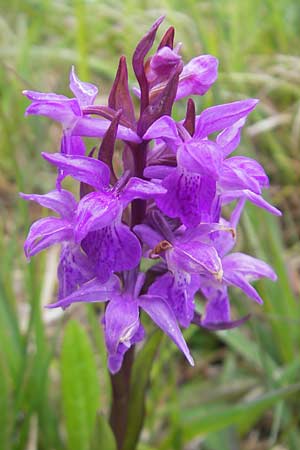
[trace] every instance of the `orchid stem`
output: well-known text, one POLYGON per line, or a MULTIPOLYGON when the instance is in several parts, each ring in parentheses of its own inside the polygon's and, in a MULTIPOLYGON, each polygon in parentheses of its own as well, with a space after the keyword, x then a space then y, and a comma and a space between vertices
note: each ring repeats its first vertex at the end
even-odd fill
POLYGON ((134 345, 125 354, 122 367, 118 373, 114 375, 111 375, 112 393, 112 405, 110 417, 110 424, 116 439, 118 450, 122 450, 127 430, 128 410, 130 391, 131 370, 134 359, 134 345))

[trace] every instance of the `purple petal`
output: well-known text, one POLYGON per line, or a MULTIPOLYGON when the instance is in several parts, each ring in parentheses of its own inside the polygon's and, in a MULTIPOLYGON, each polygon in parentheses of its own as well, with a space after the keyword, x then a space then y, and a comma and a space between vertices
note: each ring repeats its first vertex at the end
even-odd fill
POLYGON ((74 66, 72 66, 70 74, 70 89, 74 94, 78 101, 81 107, 92 105, 98 93, 98 88, 94 85, 90 83, 80 81, 75 72, 74 66))
MULTIPOLYGON (((80 117, 74 125, 72 130, 72 134, 77 136, 94 137, 103 137, 110 125, 110 121, 103 119, 98 119, 86 117, 80 117)), ((127 141, 137 143, 141 143, 141 138, 131 129, 121 125, 119 125, 117 132, 117 138, 127 141)))
POLYGON ((190 243, 178 243, 168 252, 167 257, 168 266, 170 270, 179 268, 190 273, 206 274, 208 273, 214 276, 218 280, 222 278, 223 271, 221 261, 217 252, 213 246, 203 243, 195 241, 190 241, 190 243))
POLYGON ((73 238, 73 234, 72 225, 68 221, 60 219, 56 217, 46 217, 38 220, 32 224, 30 229, 26 240, 24 245, 24 249, 26 257, 28 258, 56 243, 60 243, 64 241, 68 241, 73 238))
POLYGON ((35 102, 44 102, 42 103, 49 102, 67 102, 67 104, 70 100, 70 98, 66 97, 66 96, 53 93, 44 93, 36 91, 26 90, 25 89, 22 93, 30 100, 34 101, 35 102))
POLYGON ((225 160, 222 169, 220 180, 220 184, 223 190, 248 189, 258 194, 261 194, 261 187, 269 187, 269 180, 262 166, 258 162, 251 158, 243 157, 232 157, 225 160))
POLYGON ((77 100, 69 99, 66 101, 59 102, 57 101, 33 102, 27 109, 25 115, 40 115, 48 117, 62 124, 65 128, 72 127, 75 121, 77 120, 81 113, 77 100))
POLYGON ((68 132, 64 132, 63 135, 61 142, 61 149, 60 149, 62 154, 68 154, 73 155, 84 156, 85 154, 85 145, 81 137, 77 136, 73 136, 68 132))
POLYGON ((239 326, 246 322, 250 318, 250 314, 245 316, 240 319, 231 321, 230 316, 230 307, 229 300, 227 292, 227 288, 220 289, 216 289, 212 287, 203 289, 203 293, 208 301, 205 308, 205 312, 204 317, 195 312, 195 314, 192 323, 204 328, 211 330, 225 330, 234 328, 239 326))
POLYGON ((218 280, 222 278, 223 271, 221 261, 217 252, 213 246, 201 242, 193 241, 183 243, 178 240, 174 243, 174 247, 167 252, 166 257, 169 270, 174 271, 180 269, 189 273, 202 274, 211 274, 218 280))
POLYGON ((178 148, 177 159, 178 165, 188 170, 204 176, 211 177, 216 180, 218 178, 221 168, 223 160, 223 156, 216 144, 208 140, 196 141, 193 140, 183 144, 178 148))
POLYGON ((173 50, 169 46, 164 46, 157 51, 153 56, 150 61, 150 69, 147 75, 148 81, 152 82, 152 81, 156 84, 161 82, 170 76, 172 72, 177 66, 181 61, 181 57, 173 50))
POLYGON ((196 122, 196 128, 195 137, 200 138, 204 138, 217 131, 220 131, 231 126, 240 119, 245 117, 254 109, 258 102, 258 100, 254 99, 249 99, 247 100, 234 102, 217 106, 211 107, 205 110, 197 117, 196 122))
POLYGON ((193 366, 194 362, 183 336, 177 323, 176 318, 171 308, 163 298, 159 296, 149 295, 145 295, 138 297, 139 304, 142 308, 151 318, 156 324, 159 327, 169 336, 186 357, 190 364, 193 366))
POLYGON ((180 76, 178 88, 176 96, 176 101, 184 97, 191 95, 204 95, 211 86, 216 80, 218 75, 218 60, 214 57, 210 55, 202 55, 192 59, 188 64, 184 66, 183 70, 180 76))
POLYGON ((206 186, 206 177, 202 177, 198 174, 190 172, 181 168, 177 168, 163 180, 162 185, 169 191, 163 196, 158 198, 156 202, 159 208, 167 215, 172 218, 179 217, 186 227, 194 227, 198 225, 202 218, 203 211, 207 218, 207 212, 212 205, 215 189, 210 184, 206 186))
POLYGON ((197 226, 201 219, 201 211, 198 199, 200 198, 201 186, 201 177, 197 174, 192 174, 178 168, 163 180, 163 186, 168 190, 167 194, 157 201, 158 207, 167 215, 172 218, 179 217, 187 227, 197 226))
POLYGON ((115 224, 96 231, 90 232, 82 242, 82 246, 95 267, 95 270, 100 281, 105 282, 110 276, 112 272, 115 272, 132 269, 137 266, 140 261, 141 255, 141 247, 138 239, 132 231, 125 225, 116 222, 115 224))
POLYGON ((233 152, 238 146, 240 142, 241 136, 241 131, 246 121, 246 117, 241 119, 236 122, 230 127, 226 128, 217 136, 216 141, 217 145, 221 148, 224 156, 226 156, 233 152))
POLYGON ((34 201, 44 207, 51 209, 59 214, 63 218, 67 220, 72 220, 75 211, 77 207, 77 203, 73 195, 69 192, 65 190, 54 190, 44 195, 32 194, 26 194, 22 193, 18 194, 24 199, 34 201))
POLYGON ((134 338, 140 327, 138 302, 134 299, 123 295, 111 300, 106 309, 104 323, 106 344, 109 356, 109 364, 110 370, 114 373, 119 370, 124 354, 130 347, 133 343, 134 338))
POLYGON ((169 116, 164 115, 157 120, 150 126, 142 138, 145 140, 163 138, 168 140, 175 141, 180 141, 180 139, 175 121, 169 116))
POLYGON ((144 224, 139 224, 134 227, 134 231, 141 240, 144 243, 151 249, 152 249, 160 242, 164 239, 164 236, 149 226, 144 224))
POLYGON ((227 204, 239 198, 245 198, 252 202, 254 204, 268 211, 269 212, 274 215, 281 216, 282 214, 280 210, 270 204, 265 200, 263 198, 261 195, 256 194, 249 190, 246 189, 242 190, 235 190, 222 193, 221 198, 222 204, 227 204))
POLYGON ((223 258, 223 263, 224 275, 223 279, 225 283, 237 286, 245 292, 247 296, 248 296, 261 304, 263 301, 255 289, 248 283, 263 277, 269 278, 274 281, 278 278, 272 268, 264 262, 245 254, 239 253, 233 253, 223 258))
POLYGON ((204 295, 208 301, 206 304, 204 317, 201 321, 202 326, 213 325, 217 325, 220 323, 226 323, 230 322, 230 305, 226 286, 222 289, 216 289, 213 287, 202 287, 201 290, 204 295))
POLYGON ((58 300, 63 299, 71 294, 81 285, 94 277, 94 271, 86 255, 81 250, 79 246, 68 243, 62 245, 58 269, 58 277, 59 283, 58 300))
POLYGON ((238 287, 250 298, 254 300, 259 304, 263 304, 263 300, 253 286, 248 282, 246 277, 242 274, 238 273, 239 272, 235 273, 233 271, 225 270, 223 281, 228 284, 231 285, 238 287))
POLYGON ((96 188, 101 189, 108 186, 110 177, 110 171, 106 164, 93 158, 82 156, 65 155, 58 153, 50 154, 42 152, 43 158, 60 169, 64 171, 65 175, 69 175, 80 181, 88 184, 96 188))
POLYGON ((211 331, 216 331, 227 330, 235 328, 240 326, 250 319, 251 315, 252 314, 249 314, 239 319, 235 320, 231 320, 226 322, 222 322, 214 323, 206 322, 205 325, 202 321, 201 315, 195 313, 194 319, 193 319, 192 323, 201 327, 207 329, 211 331))
POLYGON ((271 279, 272 281, 276 281, 277 277, 274 271, 268 264, 261 260, 255 258, 249 255, 243 253, 235 252, 223 258, 223 262, 224 274, 229 272, 237 272, 247 277, 247 280, 252 281, 256 280, 260 278, 265 277, 271 279))
POLYGON ((59 307, 66 308, 74 303, 81 302, 85 303, 100 302, 105 302, 111 300, 115 295, 119 295, 120 284, 119 280, 117 276, 113 275, 107 282, 103 284, 96 278, 88 281, 81 285, 81 287, 69 295, 65 297, 54 303, 47 305, 50 309, 59 307))
POLYGON ((71 99, 70 98, 63 95, 56 94, 52 92, 48 92, 28 91, 26 90, 21 93, 30 100, 32 100, 35 102, 67 102, 71 99))
POLYGON ((236 206, 232 212, 230 219, 230 225, 235 229, 236 229, 238 224, 245 205, 246 199, 247 198, 240 198, 236 205, 236 206))
POLYGON ((75 220, 74 236, 77 243, 81 242, 82 240, 89 232, 109 226, 122 212, 122 208, 121 204, 112 192, 106 191, 108 192, 93 192, 83 197, 79 202, 75 220))
POLYGON ((251 173, 251 171, 244 170, 243 167, 239 168, 235 163, 236 162, 231 163, 230 159, 224 162, 220 176, 219 182, 220 186, 223 191, 231 191, 235 190, 248 189, 257 194, 261 194, 261 189, 259 181, 251 173))
POLYGON ((162 165, 153 165, 145 168, 143 174, 146 178, 159 179, 163 179, 169 175, 174 171, 175 167, 173 167, 162 165))
POLYGON ((195 308, 194 297, 195 294, 199 288, 199 277, 194 275, 191 276, 185 272, 177 270, 175 278, 171 273, 164 274, 158 277, 148 290, 149 294, 157 295, 164 298, 171 308, 180 324, 184 327, 188 327, 193 317, 195 308))
POLYGON ((149 199, 155 199, 167 192, 167 191, 164 187, 159 184, 155 184, 155 183, 138 178, 132 177, 124 188, 120 195, 120 200, 124 206, 131 202, 133 200, 138 198, 146 200, 149 199))
POLYGON ((145 332, 143 327, 140 323, 140 325, 137 331, 132 337, 130 340, 130 343, 126 343, 126 345, 122 343, 119 344, 116 352, 114 353, 110 353, 108 356, 108 364, 109 370, 112 374, 116 374, 121 368, 123 361, 124 355, 131 345, 135 344, 143 340, 145 336, 145 332))

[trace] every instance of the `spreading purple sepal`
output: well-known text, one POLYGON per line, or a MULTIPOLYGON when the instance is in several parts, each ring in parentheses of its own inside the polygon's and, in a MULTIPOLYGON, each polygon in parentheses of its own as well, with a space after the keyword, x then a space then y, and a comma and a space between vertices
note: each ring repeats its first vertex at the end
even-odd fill
POLYGON ((180 330, 173 312, 166 301, 160 296, 149 295, 142 295, 139 299, 139 304, 142 309, 148 314, 158 327, 162 329, 173 341, 186 357, 190 364, 193 366, 194 364, 193 358, 191 356, 189 350, 180 330))
POLYGON ((116 276, 113 276, 105 283, 100 282, 97 278, 93 278, 83 283, 81 283, 81 287, 78 289, 74 289, 72 293, 62 298, 56 302, 48 305, 46 307, 51 309, 59 307, 64 308, 64 309, 70 306, 71 304, 84 302, 85 303, 104 302, 109 301, 116 291, 120 285, 119 280, 116 276))
POLYGON ((58 169, 63 170, 65 175, 69 175, 82 182, 89 184, 94 187, 100 189, 108 186, 110 177, 110 172, 108 166, 103 162, 90 157, 82 156, 65 155, 58 153, 50 154, 42 152, 42 157, 52 164, 56 166, 58 169))
POLYGON ((195 137, 200 138, 206 137, 215 132, 224 130, 243 118, 247 117, 250 112, 256 107, 258 100, 256 99, 247 99, 249 100, 244 100, 221 105, 208 108, 201 113, 196 119, 196 126, 195 137))
POLYGON ((229 330, 235 328, 236 328, 242 325, 250 319, 251 315, 249 314, 245 316, 240 319, 234 320, 230 320, 223 322, 222 321, 218 322, 212 322, 204 321, 201 315, 197 313, 195 313, 192 323, 203 328, 213 331, 229 330))
POLYGON ((47 194, 43 195, 33 194, 27 194, 21 193, 19 194, 23 199, 33 201, 44 207, 51 209, 55 212, 59 214, 63 218, 71 220, 77 207, 77 203, 73 195, 68 191, 62 189, 52 191, 47 194))
POLYGON ((38 220, 32 224, 25 242, 24 247, 25 254, 28 259, 43 250, 57 243, 66 242, 72 239, 73 235, 72 225, 66 220, 55 217, 46 217, 38 220))

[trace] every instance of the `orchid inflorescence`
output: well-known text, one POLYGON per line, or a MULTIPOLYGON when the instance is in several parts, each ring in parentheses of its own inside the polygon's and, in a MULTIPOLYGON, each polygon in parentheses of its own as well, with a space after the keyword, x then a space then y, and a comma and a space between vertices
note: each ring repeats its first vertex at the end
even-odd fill
POLYGON ((185 118, 178 122, 171 117, 172 107, 177 100, 193 95, 204 95, 217 78, 218 60, 210 55, 197 56, 184 66, 180 53, 180 45, 174 46, 174 30, 171 26, 163 36, 155 53, 146 59, 163 18, 159 18, 137 46, 132 59, 133 70, 138 83, 133 92, 139 101, 139 113, 137 117, 129 89, 126 59, 121 57, 107 105, 94 104, 99 89, 92 84, 80 81, 72 67, 69 86, 75 97, 29 91, 23 93, 32 101, 25 114, 43 115, 60 122, 63 130, 59 154, 42 153, 43 158, 58 169, 56 188, 45 195, 21 194, 24 199, 34 201, 58 214, 40 219, 33 223, 25 243, 25 253, 28 258, 56 243, 62 244, 58 269, 58 300, 47 307, 66 308, 77 302, 107 302, 103 319, 110 372, 115 373, 121 368, 124 354, 130 347, 144 338, 145 332, 139 316, 142 309, 170 337, 193 365, 193 360, 180 329, 192 323, 211 330, 228 329, 240 325, 249 317, 231 320, 228 286, 236 286, 257 303, 263 303, 261 298, 250 282, 262 277, 277 279, 274 271, 264 262, 242 253, 232 251, 236 241, 236 228, 246 200, 276 215, 281 213, 262 198, 262 188, 268 187, 268 178, 260 164, 253 159, 241 156, 228 156, 239 146, 241 131, 248 115, 256 106, 258 100, 250 99, 209 107, 196 116, 194 100, 188 98, 185 118), (62 182, 67 175, 80 182, 80 199, 76 200, 72 193, 62 188, 62 182), (114 151, 116 139, 121 142, 123 167, 121 175, 115 170, 114 151), (84 137, 102 138, 99 150, 95 148, 86 155, 84 137), (234 203, 230 217, 227 221, 222 216, 222 206, 234 203), (139 269, 142 257, 152 261, 145 272, 139 269), (198 307, 205 300, 204 312, 200 315, 198 307), (201 294, 196 308, 195 294, 201 294))

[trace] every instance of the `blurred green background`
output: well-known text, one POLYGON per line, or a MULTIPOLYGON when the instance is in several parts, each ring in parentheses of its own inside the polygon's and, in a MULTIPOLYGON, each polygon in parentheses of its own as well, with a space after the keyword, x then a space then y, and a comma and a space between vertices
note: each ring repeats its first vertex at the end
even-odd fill
MULTIPOLYGON (((217 83, 205 97, 197 100, 198 112, 205 106, 251 97, 260 98, 260 104, 247 123, 239 153, 257 158, 264 166, 271 179, 270 200, 284 212, 283 219, 271 217, 261 210, 247 206, 240 228, 239 248, 272 264, 280 278, 276 284, 267 281, 259 282, 258 286, 266 304, 258 308, 239 292, 231 291, 235 318, 251 310, 252 319, 238 330, 212 333, 190 327, 186 334, 196 362, 196 368, 189 368, 173 344, 163 337, 151 373, 151 387, 147 395, 147 414, 139 450, 300 450, 300 357, 300 310, 299 306, 300 276, 299 238, 300 226, 300 5, 299 0, 158 0, 97 1, 93 0, 0 0, 0 208, 1 212, 0 233, 1 258, 0 287, 0 450, 82 450, 113 450, 105 420, 109 407, 110 390, 102 334, 94 309, 79 305, 64 313, 44 310, 43 306, 54 299, 56 287, 57 248, 36 257, 29 265, 24 259, 22 244, 30 223, 46 211, 18 199, 18 191, 45 193, 53 187, 54 173, 39 156, 41 151, 57 151, 60 131, 57 125, 43 118, 23 116, 28 102, 20 93, 24 88, 68 94, 68 76, 70 65, 74 63, 82 79, 100 85, 99 103, 104 102, 114 75, 120 54, 126 54, 129 61, 137 41, 160 14, 167 14, 158 36, 171 24, 176 27, 176 40, 183 42, 182 53, 186 61, 200 53, 211 53, 220 59, 220 74, 217 83), (106 446, 98 447, 93 428, 106 435, 106 446), (96 410, 102 412, 94 426, 96 410)), ((181 115, 184 105, 178 105, 177 115, 181 115)))

